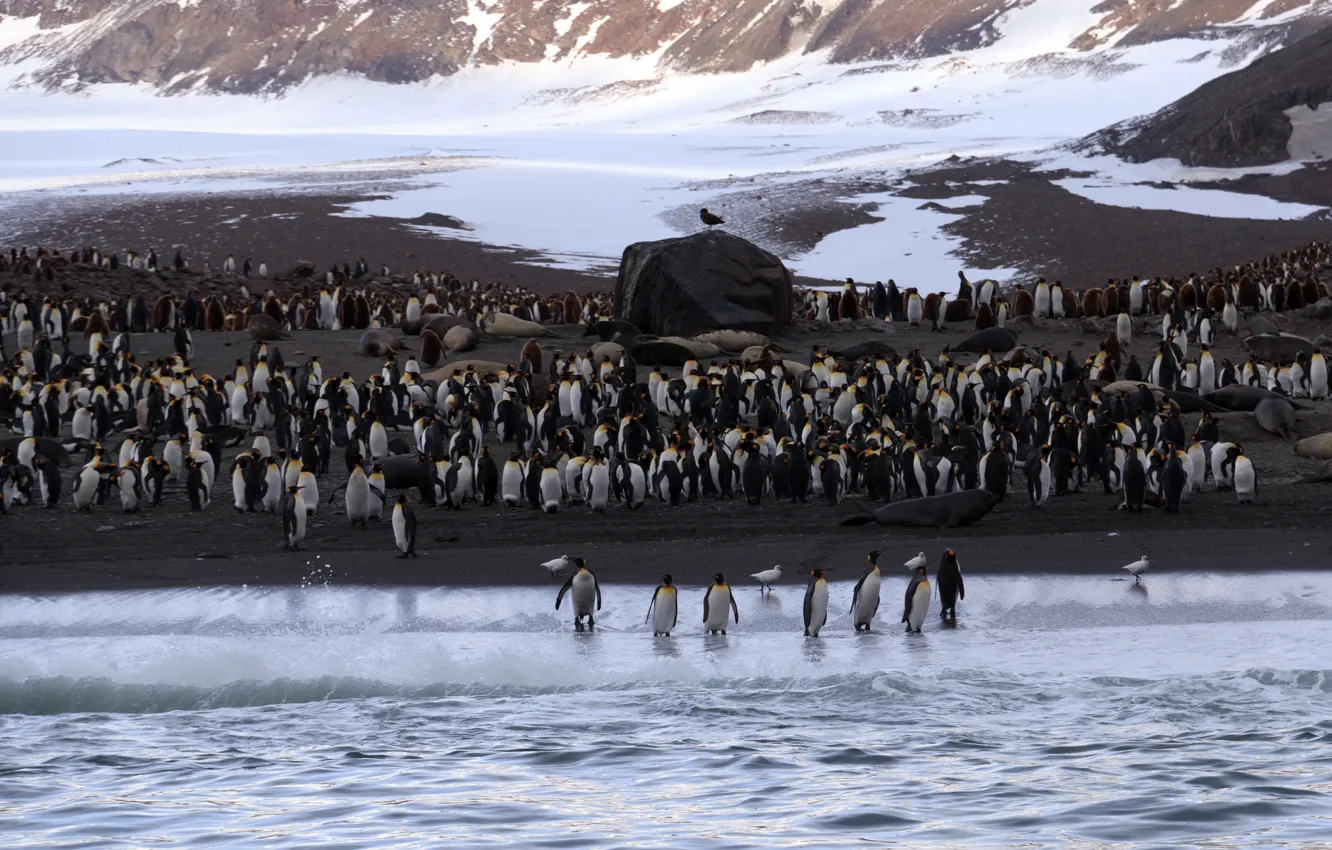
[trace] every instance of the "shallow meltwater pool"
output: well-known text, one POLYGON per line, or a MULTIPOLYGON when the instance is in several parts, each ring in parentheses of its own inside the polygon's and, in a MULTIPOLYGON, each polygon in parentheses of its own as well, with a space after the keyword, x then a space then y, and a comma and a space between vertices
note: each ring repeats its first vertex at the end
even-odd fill
POLYGON ((875 633, 855 635, 848 619, 852 582, 832 582, 829 623, 819 640, 801 636, 803 587, 785 583, 770 596, 738 588, 739 621, 726 636, 701 635, 703 588, 681 588, 679 628, 672 638, 654 638, 643 622, 653 588, 602 581, 604 604, 595 633, 574 634, 567 611, 553 611, 557 587, 473 589, 226 589, 0 597, 0 834, 6 847, 216 846, 377 848, 467 846, 843 847, 870 841, 908 846, 1325 846, 1332 831, 1332 664, 1327 661, 1332 574, 1171 575, 1163 571, 1138 585, 1114 578, 969 576, 957 627, 943 627, 933 613, 920 636, 898 631, 905 577, 887 579, 875 633))

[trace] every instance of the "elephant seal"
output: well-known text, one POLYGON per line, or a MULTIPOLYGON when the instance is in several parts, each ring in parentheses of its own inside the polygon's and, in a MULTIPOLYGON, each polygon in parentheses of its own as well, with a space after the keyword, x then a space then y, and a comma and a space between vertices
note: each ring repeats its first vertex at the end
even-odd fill
POLYGON ((459 352, 465 352, 473 350, 476 346, 479 339, 479 334, 471 328, 460 325, 447 330, 442 340, 450 355, 459 352))
POLYGON ((641 334, 640 329, 630 321, 623 319, 614 319, 612 320, 596 320, 585 326, 584 336, 598 336, 603 342, 612 340, 618 333, 630 338, 634 338, 641 334))
POLYGON ((1296 411, 1294 405, 1285 399, 1273 397, 1261 400, 1255 407, 1253 411, 1254 421, 1265 431, 1286 438, 1291 438, 1295 436, 1294 427, 1296 423, 1296 411))
POLYGON ((712 344, 680 337, 640 337, 631 351, 636 362, 643 365, 683 366, 685 362, 691 359, 701 360, 717 358, 722 355, 721 349, 712 344))
POLYGON ((369 329, 363 333, 358 343, 359 351, 362 355, 377 357, 384 357, 406 348, 401 339, 397 338, 389 331, 382 329, 369 329))
POLYGON ((871 512, 847 517, 840 522, 841 526, 859 526, 874 522, 882 526, 890 526, 920 528, 949 528, 966 526, 984 517, 999 501, 994 495, 983 489, 960 491, 937 496, 912 499, 889 503, 876 508, 871 512))
POLYGON ((495 361, 473 360, 460 360, 451 362, 425 375, 425 379, 437 383, 461 373, 471 371, 495 373, 509 369, 507 365, 495 361))
POLYGON ((600 362, 603 357, 609 357, 612 362, 617 364, 626 351, 625 347, 615 342, 604 341, 594 344, 590 349, 597 362, 600 362))
POLYGON ((280 326, 274 318, 264 313, 256 313, 250 315, 247 320, 246 329, 253 340, 263 342, 291 339, 291 337, 282 331, 280 326))
POLYGON ((419 361, 427 366, 434 367, 444 358, 444 343, 437 334, 428 329, 421 329, 420 336, 419 361))
POLYGON ((739 330, 724 329, 694 335, 694 340, 715 345, 724 352, 731 354, 737 354, 752 346, 761 346, 772 347, 773 343, 769 338, 759 333, 739 330))
POLYGON ((1298 456, 1314 459, 1325 460, 1332 460, 1332 431, 1300 440, 1294 445, 1294 453, 1298 456))
POLYGON ((1243 346, 1259 360, 1283 363, 1288 362, 1299 356, 1311 357, 1317 350, 1311 341, 1295 335, 1282 333, 1259 334, 1243 340, 1243 346))
POLYGON ((1204 399, 1233 412, 1242 412, 1253 411, 1261 401, 1271 398, 1289 402, 1287 397, 1262 387, 1239 385, 1233 385, 1205 394, 1204 399))
POLYGON ((956 351, 977 353, 1003 351, 1008 351, 1017 347, 1017 333, 1009 327, 990 327, 973 333, 955 345, 945 345, 944 349, 945 353, 956 351))
POLYGON ((476 324, 469 318, 462 316, 436 314, 423 318, 427 320, 421 325, 421 330, 430 330, 442 339, 448 331, 455 327, 465 327, 475 330, 479 330, 476 324))
POLYGON ((865 358, 882 357, 888 357, 892 358, 897 356, 895 348, 887 343, 879 340, 868 340, 840 349, 832 350, 833 356, 840 360, 852 361, 865 358))
POLYGON ((540 324, 522 319, 507 313, 489 311, 483 318, 481 328, 486 334, 502 337, 555 337, 558 335, 540 324))
POLYGON ((1328 462, 1323 464, 1317 472, 1303 479, 1301 483, 1332 483, 1332 462, 1328 462))

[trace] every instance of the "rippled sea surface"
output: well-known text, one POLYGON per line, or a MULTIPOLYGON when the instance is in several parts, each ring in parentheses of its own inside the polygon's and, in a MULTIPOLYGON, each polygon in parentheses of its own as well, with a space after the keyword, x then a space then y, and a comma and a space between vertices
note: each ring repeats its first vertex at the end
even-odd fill
POLYGON ((726 637, 700 635, 702 589, 682 590, 680 627, 673 638, 653 638, 641 625, 652 589, 604 581, 600 631, 579 636, 552 607, 556 588, 387 590, 313 588, 0 597, 0 843, 7 847, 216 846, 378 848, 458 846, 840 847, 853 845, 1327 847, 1332 840, 1332 575, 1159 575, 1139 587, 1111 578, 971 577, 956 629, 930 620, 919 637, 898 632, 902 586, 887 580, 876 634, 856 636, 845 616, 852 585, 833 584, 834 617, 821 640, 801 637, 802 587, 786 584, 768 599, 749 587, 738 594, 741 620, 726 637))

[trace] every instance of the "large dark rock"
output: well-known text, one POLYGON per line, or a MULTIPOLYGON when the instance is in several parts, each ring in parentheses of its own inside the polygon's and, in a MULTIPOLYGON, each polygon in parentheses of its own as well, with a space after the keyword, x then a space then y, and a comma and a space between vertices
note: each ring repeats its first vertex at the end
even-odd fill
POLYGON ((1320 16, 1300 21, 1300 26, 1288 34, 1286 47, 1266 55, 1241 69, 1216 78, 1154 114, 1109 127, 1085 140, 1138 163, 1159 158, 1177 158, 1185 165, 1229 168, 1271 164, 1288 160, 1293 126, 1285 111, 1298 106, 1315 107, 1332 100, 1332 78, 1326 73, 1332 58, 1332 26, 1300 38, 1306 27, 1327 22, 1320 16))
POLYGON ((615 291, 615 317, 629 320, 644 332, 662 335, 687 336, 718 329, 740 329, 768 333, 778 331, 790 323, 793 307, 792 276, 779 258, 746 240, 723 231, 713 230, 661 241, 633 243, 624 250, 615 291))

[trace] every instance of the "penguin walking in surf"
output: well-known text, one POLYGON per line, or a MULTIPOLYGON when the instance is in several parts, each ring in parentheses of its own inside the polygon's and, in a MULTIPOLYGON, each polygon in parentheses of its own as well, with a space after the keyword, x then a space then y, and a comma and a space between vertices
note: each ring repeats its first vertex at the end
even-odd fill
POLYGON ((662 583, 654 592, 645 622, 652 621, 654 637, 661 636, 669 637, 678 620, 678 605, 677 592, 670 574, 664 574, 662 578, 662 583))
POLYGON ((555 608, 558 611, 566 593, 570 594, 573 607, 575 628, 579 633, 584 631, 583 619, 586 619, 586 627, 588 631, 594 630, 595 626, 594 614, 601 609, 601 592, 595 575, 587 569, 585 560, 581 557, 574 559, 579 568, 562 586, 557 596, 555 608))
POLYGON ((287 551, 300 551, 300 543, 305 539, 308 514, 300 485, 287 488, 288 498, 284 499, 282 512, 284 537, 287 551))
POLYGON ((804 636, 809 637, 818 637, 822 627, 826 624, 829 592, 827 583, 823 575, 831 569, 815 569, 810 571, 811 578, 809 582, 805 593, 803 610, 804 618, 804 636))
POLYGON ((930 605, 931 590, 925 566, 919 566, 916 571, 905 593, 904 608, 901 622, 906 623, 906 631, 920 633, 930 605))
POLYGON ((399 494, 393 512, 392 524, 396 546, 400 553, 397 558, 418 557, 415 547, 417 532, 416 518, 405 494, 399 494))
POLYGON ((733 612, 735 624, 739 623, 738 608, 733 594, 721 572, 713 575, 714 582, 705 593, 703 619, 704 631, 709 634, 726 634, 728 617, 733 612))
POLYGON ((941 601, 941 619, 956 621, 957 616, 956 605, 958 601, 965 598, 964 582, 959 562, 955 553, 952 549, 947 549, 943 555, 943 559, 936 573, 936 580, 941 601))
POLYGON ((855 632, 869 632, 871 628, 871 621, 876 614, 880 603, 881 573, 876 561, 882 550, 876 550, 869 553, 868 558, 870 566, 861 576, 854 587, 851 612, 855 632))

